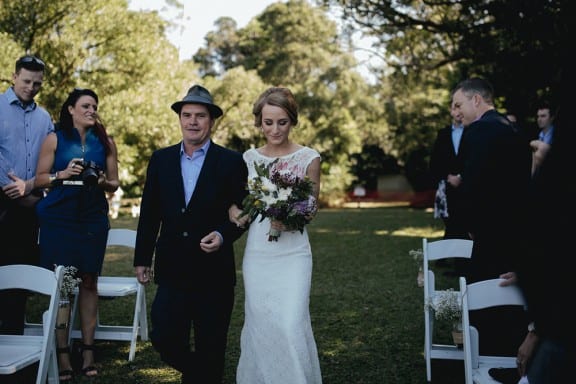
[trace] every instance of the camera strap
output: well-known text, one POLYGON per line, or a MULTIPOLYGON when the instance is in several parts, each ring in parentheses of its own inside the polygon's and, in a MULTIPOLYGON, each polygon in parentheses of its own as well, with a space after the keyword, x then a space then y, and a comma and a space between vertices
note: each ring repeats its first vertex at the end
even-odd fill
POLYGON ((62 183, 62 185, 84 185, 84 182, 81 180, 63 180, 62 183))
POLYGON ((85 183, 81 180, 56 180, 52 182, 53 187, 54 186, 60 185, 67 186, 83 186, 84 184, 85 183))

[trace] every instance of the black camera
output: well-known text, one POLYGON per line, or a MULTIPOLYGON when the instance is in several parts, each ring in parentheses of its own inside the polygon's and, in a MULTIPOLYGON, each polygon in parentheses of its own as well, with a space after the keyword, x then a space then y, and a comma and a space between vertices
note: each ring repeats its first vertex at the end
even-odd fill
POLYGON ((76 163, 82 166, 83 170, 80 176, 81 180, 83 181, 84 185, 91 187, 98 185, 99 174, 102 169, 93 161, 80 161, 76 163))

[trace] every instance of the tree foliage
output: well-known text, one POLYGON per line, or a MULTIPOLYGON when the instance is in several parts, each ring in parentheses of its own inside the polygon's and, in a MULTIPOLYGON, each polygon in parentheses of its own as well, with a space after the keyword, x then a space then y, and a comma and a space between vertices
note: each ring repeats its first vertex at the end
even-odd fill
MULTIPOLYGON (((228 18, 222 18, 216 23, 217 31, 206 36, 206 47, 200 50, 193 58, 201 67, 204 74, 219 76, 226 82, 231 82, 230 72, 237 73, 238 67, 262 79, 262 87, 254 93, 251 104, 264 89, 264 84, 290 87, 299 103, 300 121, 291 137, 298 143, 311 146, 321 153, 323 160, 322 192, 324 197, 334 200, 343 198, 345 189, 352 180, 349 154, 360 151, 362 142, 369 137, 373 139, 381 136, 387 126, 381 123, 381 107, 366 81, 355 71, 356 59, 343 49, 336 22, 328 17, 325 11, 301 0, 291 0, 270 5, 244 28, 236 30, 236 24, 228 18)), ((253 145, 258 146, 263 144, 263 137, 243 134, 231 136, 232 143, 239 150, 244 150, 253 145)), ((227 117, 220 124, 227 125, 227 117)))
POLYGON ((501 108, 514 110, 521 118, 534 115, 535 102, 546 97, 554 103, 560 99, 558 88, 562 81, 565 53, 564 43, 568 34, 567 19, 567 0, 378 0, 324 0, 319 2, 342 10, 342 20, 361 28, 364 33, 377 39, 372 48, 385 60, 385 67, 403 74, 414 73, 414 76, 422 78, 446 69, 453 75, 444 78, 445 86, 452 87, 456 81, 469 76, 477 75, 485 77, 495 85, 501 108))
POLYGON ((155 12, 140 12, 128 11, 126 0, 82 0, 70 1, 28 0, 21 1, 2 0, 0 10, 0 38, 8 41, 4 46, 11 47, 10 57, 3 57, 2 80, 9 84, 16 58, 25 53, 33 53, 41 57, 47 65, 44 87, 37 99, 50 113, 55 121, 58 117, 60 108, 68 93, 75 87, 89 87, 96 91, 100 99, 99 112, 110 134, 114 136, 119 148, 121 183, 129 195, 138 195, 143 184, 147 159, 154 149, 179 140, 179 130, 173 130, 177 121, 169 106, 176 96, 184 94, 191 82, 199 80, 198 76, 190 78, 190 73, 196 73, 196 68, 191 64, 179 63, 176 48, 163 36, 167 23, 155 12))
MULTIPOLYGON (((406 169, 412 179, 423 180, 428 155, 437 130, 450 121, 449 108, 450 89, 458 80, 471 75, 482 75, 496 85, 498 107, 514 110, 523 125, 527 116, 533 116, 535 100, 545 97, 554 102, 561 97, 556 88, 563 80, 566 29, 566 0, 316 0, 317 7, 304 0, 277 1, 269 6, 241 29, 231 17, 221 17, 205 38, 205 45, 189 60, 180 62, 176 48, 166 39, 165 31, 178 25, 162 19, 157 11, 130 11, 127 0, 0 0, 0 41, 4 54, 0 59, 0 83, 10 85, 15 58, 25 53, 37 53, 47 64, 44 88, 37 100, 56 118, 67 93, 75 87, 92 87, 100 96, 100 114, 119 147, 121 183, 128 196, 139 196, 144 181, 147 162, 154 149, 179 142, 181 137, 177 116, 169 106, 184 96, 191 85, 201 83, 211 90, 215 100, 226 112, 214 128, 213 138, 216 142, 240 151, 264 144, 263 137, 254 126, 252 104, 263 90, 272 85, 291 87, 299 103, 301 120, 291 135, 296 142, 313 147, 322 154, 322 200, 334 202, 344 197, 344 192, 358 176, 369 175, 372 185, 380 164, 394 164, 406 169), (370 66, 377 81, 368 81, 358 73, 352 37, 358 30, 374 39, 372 50, 382 60, 380 66, 370 66), (334 10, 340 10, 342 26, 333 18, 334 10)), ((168 0, 166 6, 181 9, 183 5, 176 0, 168 0)))

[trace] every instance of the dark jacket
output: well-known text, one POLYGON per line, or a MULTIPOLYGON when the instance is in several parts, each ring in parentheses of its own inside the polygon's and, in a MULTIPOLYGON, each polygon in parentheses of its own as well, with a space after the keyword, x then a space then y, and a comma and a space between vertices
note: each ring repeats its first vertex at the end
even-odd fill
POLYGON ((240 153, 229 150, 212 142, 209 148, 193 194, 188 205, 186 205, 180 162, 180 144, 154 151, 148 166, 146 183, 143 191, 134 260, 134 266, 151 266, 154 255, 154 279, 157 284, 168 283, 184 287, 201 288, 209 288, 233 286, 236 282, 233 242, 241 236, 244 231, 228 220, 228 209, 232 203, 240 204, 246 192, 247 169, 240 153), (206 253, 199 248, 200 239, 213 231, 218 231, 223 235, 224 243, 217 252, 206 253))
MULTIPOLYGON (((430 171, 433 178, 435 189, 441 180, 446 180, 449 174, 457 175, 462 173, 464 168, 464 161, 461 149, 456 155, 452 139, 452 126, 450 125, 439 130, 431 152, 430 161, 430 171)), ((452 187, 453 186, 446 182, 446 197, 450 223, 447 226, 446 230, 449 237, 466 237, 464 236, 452 236, 452 230, 460 234, 467 233, 461 226, 462 199, 460 189, 452 187)))
POLYGON ((576 173, 571 165, 574 161, 573 146, 576 135, 572 125, 563 126, 558 112, 553 144, 542 165, 533 178, 530 190, 530 207, 526 211, 524 222, 525 236, 519 244, 519 251, 522 255, 522 260, 518 266, 519 283, 525 294, 531 318, 535 323, 537 332, 541 337, 549 337, 566 346, 572 353, 576 353, 576 334, 574 330, 576 315, 571 305, 571 301, 576 295, 575 273, 571 265, 576 255, 574 244, 574 227, 572 223, 576 216, 576 173))
POLYGON ((464 203, 464 217, 468 231, 473 235, 475 241, 472 259, 471 273, 475 275, 470 281, 496 278, 502 273, 513 270, 514 257, 517 252, 517 242, 522 235, 521 230, 522 215, 526 207, 526 198, 531 175, 531 150, 522 136, 503 115, 494 110, 489 110, 479 119, 468 126, 463 135, 460 148, 464 161, 461 189, 464 203))
POLYGON ((456 155, 452 140, 452 126, 450 125, 441 129, 437 132, 437 136, 432 149, 430 160, 430 169, 434 181, 434 185, 437 186, 440 180, 446 180, 447 174, 462 174, 464 163, 460 150, 456 155))

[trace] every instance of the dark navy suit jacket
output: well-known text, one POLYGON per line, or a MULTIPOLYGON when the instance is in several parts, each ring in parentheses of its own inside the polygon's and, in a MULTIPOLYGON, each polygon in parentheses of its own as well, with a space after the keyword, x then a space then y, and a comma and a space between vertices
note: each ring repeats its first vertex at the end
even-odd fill
MULTIPOLYGON (((531 168, 531 150, 524 137, 505 117, 494 110, 489 110, 466 128, 462 138, 460 149, 464 158, 464 167, 461 186, 464 202, 464 217, 468 229, 474 240, 472 255, 465 275, 468 283, 488 279, 498 278, 500 274, 517 270, 518 262, 525 257, 520 245, 524 238, 522 220, 526 207, 531 168)), ((470 321, 477 328, 481 338, 480 347, 480 354, 515 355, 526 334, 527 318, 523 308, 492 308, 472 312, 470 321)))
POLYGON ((489 110, 479 119, 468 126, 463 135, 460 148, 464 161, 461 189, 463 199, 464 217, 467 229, 473 236, 474 244, 467 277, 468 282, 497 278, 503 273, 516 270, 517 263, 522 256, 517 247, 524 237, 522 218, 527 206, 527 196, 531 173, 531 150, 522 135, 505 117, 494 110, 489 110))
POLYGON ((179 286, 193 288, 204 288, 229 287, 235 285, 236 277, 233 244, 244 232, 229 220, 228 209, 232 203, 240 204, 246 193, 247 169, 240 153, 230 150, 211 142, 194 191, 190 201, 186 204, 180 164, 180 143, 154 152, 148 165, 146 182, 143 190, 134 261, 134 266, 151 266, 154 259, 154 279, 157 284, 168 283, 179 286), (213 231, 218 231, 223 235, 224 243, 217 252, 206 253, 199 248, 200 239, 213 231))

